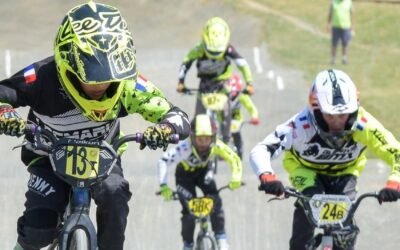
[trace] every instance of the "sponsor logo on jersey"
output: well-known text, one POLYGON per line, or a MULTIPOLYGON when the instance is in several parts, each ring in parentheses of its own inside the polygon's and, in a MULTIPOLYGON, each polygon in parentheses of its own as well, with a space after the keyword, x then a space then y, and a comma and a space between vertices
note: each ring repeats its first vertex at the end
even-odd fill
POLYGON ((316 143, 311 143, 301 154, 304 158, 305 159, 313 161, 319 161, 319 160, 323 161, 332 160, 347 161, 352 160, 356 157, 358 156, 359 150, 357 147, 357 144, 351 143, 345 146, 340 150, 322 147, 322 146, 316 143))

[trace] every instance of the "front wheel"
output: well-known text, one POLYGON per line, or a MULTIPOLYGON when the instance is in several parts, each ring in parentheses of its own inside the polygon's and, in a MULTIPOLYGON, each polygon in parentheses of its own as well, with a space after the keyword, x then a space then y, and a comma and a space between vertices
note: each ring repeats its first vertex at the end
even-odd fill
POLYGON ((90 249, 89 240, 85 231, 81 229, 78 229, 74 231, 72 235, 68 241, 67 248, 69 250, 88 250, 90 249))
POLYGON ((216 241, 212 236, 208 235, 204 235, 202 236, 197 238, 195 250, 218 250, 218 247, 216 241))

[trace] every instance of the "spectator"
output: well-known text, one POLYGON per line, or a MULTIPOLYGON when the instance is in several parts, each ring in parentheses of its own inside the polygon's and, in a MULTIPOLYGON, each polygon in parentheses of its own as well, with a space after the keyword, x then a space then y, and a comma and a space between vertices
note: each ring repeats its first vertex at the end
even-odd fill
POLYGON ((355 27, 354 8, 351 0, 332 0, 330 7, 328 18, 328 31, 332 30, 331 31, 332 35, 331 56, 331 63, 333 66, 336 62, 336 51, 339 40, 341 41, 342 45, 342 63, 347 65, 347 47, 352 37, 355 33, 355 27))

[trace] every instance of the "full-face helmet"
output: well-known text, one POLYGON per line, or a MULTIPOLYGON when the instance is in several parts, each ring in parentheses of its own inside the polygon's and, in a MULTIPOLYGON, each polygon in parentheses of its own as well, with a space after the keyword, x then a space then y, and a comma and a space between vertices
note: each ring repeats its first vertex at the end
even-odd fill
POLYGON ((217 59, 222 58, 229 44, 230 38, 230 32, 228 24, 220 17, 213 17, 207 21, 203 29, 202 36, 202 41, 204 48, 206 54, 208 58, 217 59))
POLYGON ((317 74, 311 87, 309 98, 309 102, 313 124, 322 139, 330 146, 336 148, 341 148, 344 144, 348 135, 352 133, 356 126, 359 104, 358 92, 353 82, 347 74, 339 70, 329 69, 331 70, 325 70, 317 74), (329 127, 322 115, 323 114, 336 115, 349 114, 349 117, 346 122, 344 131, 338 132, 329 132, 329 127))
POLYGON ((209 147, 215 142, 217 131, 217 127, 214 121, 206 114, 199 114, 195 116, 195 117, 191 122, 191 139, 193 144, 197 149, 196 141, 196 137, 205 136, 210 136, 211 138, 211 142, 209 146, 209 147))
POLYGON ((86 117, 94 121, 102 121, 112 119, 116 117, 120 109, 120 104, 119 99, 124 89, 125 84, 129 81, 136 81, 136 53, 131 34, 127 28, 127 24, 117 9, 112 6, 91 2, 77 6, 69 11, 64 18, 58 31, 54 44, 55 60, 59 79, 65 91, 76 107, 80 109, 86 117), (95 85, 109 83, 110 85, 101 99, 97 100, 92 100, 85 95, 81 88, 81 84, 95 85))
POLYGON ((232 74, 232 75, 229 79, 229 88, 231 95, 232 100, 234 98, 243 90, 244 86, 244 84, 241 78, 238 74, 232 74))

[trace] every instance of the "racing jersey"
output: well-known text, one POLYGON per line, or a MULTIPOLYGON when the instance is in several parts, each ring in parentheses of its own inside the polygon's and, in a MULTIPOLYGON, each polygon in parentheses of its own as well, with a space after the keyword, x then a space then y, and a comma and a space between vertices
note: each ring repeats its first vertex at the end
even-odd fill
MULTIPOLYGON (((119 135, 119 118, 134 113, 139 113, 145 119, 156 124, 158 122, 170 124, 182 140, 189 135, 190 129, 190 125, 186 114, 178 108, 174 106, 166 100, 160 90, 142 76, 138 77, 136 82, 132 81, 127 83, 120 99, 121 104, 117 119, 98 122, 93 121, 89 119, 82 114, 81 110, 74 106, 64 90, 58 78, 54 57, 48 57, 29 66, 7 79, 0 82, 0 103, 5 103, 9 104, 15 108, 23 106, 30 106, 28 120, 51 131, 58 137, 66 137, 89 140, 106 140, 110 143, 113 138, 119 135)), ((33 152, 25 147, 22 150, 22 158, 25 164, 27 164, 38 156, 39 152, 33 152)))
POLYGON ((240 159, 238 155, 227 145, 218 139, 215 144, 211 146, 210 153, 206 159, 202 159, 199 155, 197 151, 193 145, 192 147, 191 139, 187 138, 186 140, 182 141, 175 147, 164 153, 162 157, 158 162, 158 172, 159 180, 160 184, 167 184, 168 171, 168 167, 173 164, 179 164, 184 170, 189 172, 193 172, 197 170, 207 168, 209 161, 213 160, 215 156, 219 156, 230 165, 232 175, 231 180, 234 181, 241 181, 242 173, 242 164, 240 159))
POLYGON ((358 113, 357 122, 355 131, 351 134, 342 148, 337 150, 330 147, 321 139, 311 121, 312 117, 309 109, 307 108, 279 126, 261 142, 252 149, 250 156, 251 165, 257 176, 265 172, 273 172, 271 165, 271 159, 275 159, 285 151, 283 162, 284 167, 289 174, 297 170, 297 168, 304 167, 325 175, 338 176, 350 174, 358 177, 366 165, 366 148, 369 148, 372 152, 391 166, 390 180, 400 181, 400 144, 391 133, 387 130, 370 114, 360 106, 358 113))
POLYGON ((211 59, 206 56, 202 43, 198 43, 195 47, 191 49, 185 57, 179 71, 179 82, 184 83, 187 72, 190 68, 193 62, 197 60, 196 67, 197 65, 197 75, 200 79, 217 81, 228 80, 232 73, 232 67, 230 61, 233 60, 238 68, 241 72, 247 85, 253 81, 251 73, 250 68, 247 62, 236 50, 232 45, 229 45, 225 53, 221 59, 211 59))

